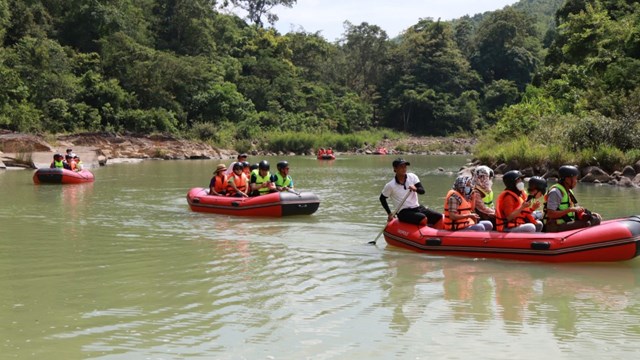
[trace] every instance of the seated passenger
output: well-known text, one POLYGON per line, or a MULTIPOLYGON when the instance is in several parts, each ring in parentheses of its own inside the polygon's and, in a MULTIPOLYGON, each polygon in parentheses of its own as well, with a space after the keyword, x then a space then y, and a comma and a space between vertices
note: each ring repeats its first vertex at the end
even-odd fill
POLYGON ((539 176, 534 176, 529 179, 528 188, 528 198, 531 202, 531 209, 535 208, 532 214, 536 220, 542 221, 544 213, 545 200, 544 200, 547 188, 547 180, 539 176))
POLYGON ((277 163, 278 173, 272 175, 271 180, 275 185, 276 191, 286 191, 293 190, 294 184, 292 178, 288 175, 289 171, 289 165, 287 161, 281 161, 277 163))
POLYGON ((231 176, 233 172, 233 168, 236 163, 241 163, 245 161, 246 161, 247 157, 248 157, 247 154, 243 153, 239 154, 238 153, 237 157, 236 161, 235 161, 230 164, 226 173, 227 176, 231 176))
POLYGON ((243 172, 243 167, 242 163, 236 162, 234 165, 232 174, 228 177, 227 184, 227 196, 238 197, 248 197, 248 181, 246 176, 243 172))
POLYGON ((247 161, 243 161, 242 163, 243 167, 243 171, 247 178, 250 178, 251 174, 251 164, 247 161))
POLYGON ((330 147, 326 150, 326 154, 331 155, 333 154, 333 151, 331 147, 330 147))
POLYGON ((218 164, 213 176, 210 181, 209 188, 209 195, 216 196, 222 196, 226 195, 228 179, 225 173, 227 169, 224 164, 218 164))
POLYGON ((498 197, 496 205, 496 230, 504 232, 534 232, 542 230, 542 223, 538 224, 533 218, 531 214, 534 209, 531 208, 531 203, 527 201, 527 196, 524 190, 525 186, 523 180, 524 177, 520 171, 513 170, 503 174, 503 181, 506 188, 498 197))
POLYGON ((559 167, 559 182, 551 186, 545 198, 546 204, 544 219, 546 232, 558 232, 582 228, 599 225, 601 221, 601 216, 586 209, 578 205, 572 190, 577 184, 577 179, 579 172, 575 166, 564 166, 559 167))
POLYGON ((73 159, 76 165, 76 171, 82 171, 83 169, 83 164, 78 155, 74 154, 73 155, 73 159))
POLYGON ((266 160, 262 160, 258 165, 258 169, 254 170, 251 174, 250 183, 251 192, 250 196, 257 196, 262 195, 273 192, 276 192, 275 185, 271 181, 271 175, 269 171, 270 165, 266 160))
POLYGON ((475 185, 472 191, 472 199, 474 199, 474 210, 479 216, 481 220, 487 220, 495 224, 494 193, 492 189, 493 184, 492 181, 494 174, 493 170, 487 166, 480 166, 475 169, 472 181, 475 185))
POLYGON ((472 190, 472 179, 468 176, 458 176, 451 189, 446 196, 444 206, 444 229, 449 230, 471 230, 488 231, 492 230, 493 226, 490 221, 480 220, 479 216, 473 212, 473 208, 471 196, 472 190))
POLYGON ((317 153, 317 156, 320 156, 325 155, 325 149, 321 147, 321 149, 320 147, 317 153))
POLYGON ((69 170, 75 171, 76 169, 76 164, 74 160, 73 162, 73 156, 70 154, 66 154, 65 157, 66 161, 69 166, 69 170))
POLYGON ((59 153, 57 153, 53 155, 53 161, 50 165, 50 168, 62 168, 70 170, 70 166, 69 165, 64 159, 63 155, 59 153))
POLYGON ((429 225, 435 227, 439 227, 442 222, 443 216, 438 212, 419 204, 418 198, 417 194, 425 194, 425 190, 417 175, 407 171, 407 167, 411 164, 400 157, 392 162, 393 170, 395 174, 394 178, 385 185, 379 199, 382 206, 388 215, 387 220, 388 222, 392 221, 396 212, 399 221, 424 226, 429 225), (388 204, 387 198, 391 198, 395 207, 395 212, 392 213, 388 204))

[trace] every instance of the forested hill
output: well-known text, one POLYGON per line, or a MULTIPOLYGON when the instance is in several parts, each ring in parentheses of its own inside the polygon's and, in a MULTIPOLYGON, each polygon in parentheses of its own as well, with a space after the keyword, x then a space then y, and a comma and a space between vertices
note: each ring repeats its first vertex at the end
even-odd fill
MULTIPOLYGON (((563 132, 584 119, 604 119, 612 124, 627 121, 638 92, 640 40, 638 1, 599 0, 525 0, 501 10, 447 22, 425 18, 393 40, 376 24, 345 24, 344 37, 337 43, 328 42, 319 34, 302 31, 280 34, 269 25, 277 15, 272 12, 274 3, 295 7, 296 0, 249 1, 245 0, 0 0, 0 128, 29 132, 128 131, 141 133, 164 132, 191 134, 220 143, 282 131, 351 133, 356 131, 386 127, 423 135, 444 135, 460 131, 472 134, 489 128, 489 138, 529 136, 546 118, 562 118, 566 125, 563 132), (228 5, 248 9, 247 20, 229 14, 228 5)), ((573 135, 581 140, 578 126, 573 135)))

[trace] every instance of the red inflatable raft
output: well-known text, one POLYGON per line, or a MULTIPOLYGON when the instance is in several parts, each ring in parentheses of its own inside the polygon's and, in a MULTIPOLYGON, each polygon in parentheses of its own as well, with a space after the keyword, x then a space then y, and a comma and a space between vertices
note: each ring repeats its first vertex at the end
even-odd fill
POLYGON ((319 160, 335 160, 336 158, 334 154, 320 154, 322 155, 318 155, 317 158, 319 160))
POLYGON ((640 254, 640 216, 632 216, 627 218, 605 221, 599 226, 558 233, 515 233, 467 231, 449 231, 399 222, 396 218, 388 224, 384 231, 385 240, 388 244, 434 255, 455 255, 485 258, 497 258, 530 261, 561 262, 596 262, 629 260, 640 254))
POLYGON ((209 190, 201 188, 191 188, 187 195, 187 201, 192 211, 213 213, 229 215, 250 216, 262 216, 277 217, 295 215, 309 215, 314 213, 318 209, 320 202, 319 198, 314 194, 310 192, 293 193, 291 192, 280 192, 272 193, 255 197, 244 198, 220 196, 209 196, 209 190))
POLYGON ((89 182, 94 182, 94 175, 89 171, 85 169, 77 172, 61 168, 40 168, 34 173, 33 178, 34 184, 73 184, 89 182))

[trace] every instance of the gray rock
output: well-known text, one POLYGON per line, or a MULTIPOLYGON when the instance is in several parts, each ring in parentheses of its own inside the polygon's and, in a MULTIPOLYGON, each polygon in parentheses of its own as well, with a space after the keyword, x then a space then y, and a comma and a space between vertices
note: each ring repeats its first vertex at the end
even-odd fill
POLYGON ((622 171, 622 175, 630 179, 633 179, 636 175, 637 173, 635 169, 631 166, 625 166, 623 170, 622 171))
POLYGON ((494 169, 494 173, 497 174, 503 174, 506 170, 508 166, 504 163, 503 163, 499 165, 494 169))

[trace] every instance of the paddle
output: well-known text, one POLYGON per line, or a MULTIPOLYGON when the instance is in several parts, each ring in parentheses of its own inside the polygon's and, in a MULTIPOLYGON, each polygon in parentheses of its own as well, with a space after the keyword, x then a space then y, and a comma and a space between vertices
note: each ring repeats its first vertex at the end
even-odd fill
MULTIPOLYGON (((412 191, 408 191, 407 193, 392 213, 391 218, 395 217, 395 216, 406 200, 411 192, 412 191)), ((383 234, 385 227, 386 229, 386 224, 385 226, 379 233, 373 241, 368 242, 368 244, 370 244, 375 245, 379 237, 383 234)))

